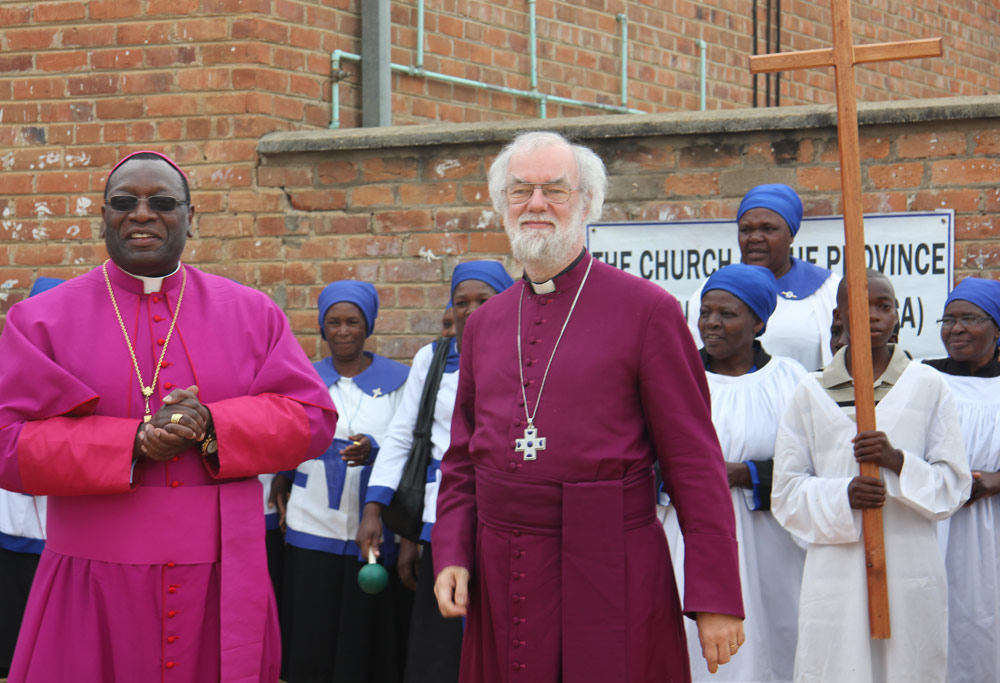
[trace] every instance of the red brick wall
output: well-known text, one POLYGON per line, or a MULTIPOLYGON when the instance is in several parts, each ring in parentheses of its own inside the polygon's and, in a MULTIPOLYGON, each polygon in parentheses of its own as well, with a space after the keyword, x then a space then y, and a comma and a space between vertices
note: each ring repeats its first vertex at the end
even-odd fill
MULTIPOLYGON (((298 273, 316 272, 318 280, 288 283, 289 300, 312 303, 322 283, 341 278, 359 278, 377 283, 383 305, 373 346, 386 355, 406 359, 439 329, 440 313, 447 300, 447 280, 455 263, 468 258, 499 258, 517 272, 487 196, 485 173, 501 143, 515 131, 498 132, 485 123, 448 134, 397 129, 374 133, 360 149, 331 149, 347 142, 325 133, 312 136, 317 153, 268 151, 261 156, 260 183, 278 185, 301 209, 286 214, 287 236, 274 242, 294 240, 295 249, 284 253, 298 273)), ((786 182, 800 190, 808 215, 839 214, 839 163, 835 130, 807 120, 818 112, 814 109, 791 121, 782 121, 777 113, 753 126, 743 124, 739 111, 730 119, 684 131, 692 119, 665 114, 642 127, 608 123, 588 117, 553 122, 554 126, 591 144, 608 165, 610 183, 604 216, 605 220, 671 220, 733 217, 744 191, 762 182, 786 182)), ((864 111, 868 121, 883 120, 861 127, 865 211, 871 212, 926 211, 949 207, 956 211, 955 269, 958 277, 972 273, 1000 279, 1000 189, 1000 98, 990 98, 988 119, 940 120, 947 107, 935 115, 864 111)), ((293 313, 297 332, 310 353, 321 353, 312 308, 293 313)), ((263 142, 270 150, 282 140, 269 138, 263 142)))
POLYGON ((277 130, 329 125, 329 51, 335 49, 337 31, 357 32, 357 15, 316 2, 282 0, 93 0, 86 2, 8 2, 0 6, 0 191, 0 282, 14 283, 0 292, 0 312, 22 297, 37 273, 65 277, 84 271, 105 257, 98 241, 101 188, 114 161, 129 152, 150 147, 168 153, 188 170, 197 199, 199 239, 189 247, 189 258, 242 281, 270 283, 274 274, 245 263, 258 238, 283 229, 284 194, 256 187, 256 145, 260 135, 277 130))

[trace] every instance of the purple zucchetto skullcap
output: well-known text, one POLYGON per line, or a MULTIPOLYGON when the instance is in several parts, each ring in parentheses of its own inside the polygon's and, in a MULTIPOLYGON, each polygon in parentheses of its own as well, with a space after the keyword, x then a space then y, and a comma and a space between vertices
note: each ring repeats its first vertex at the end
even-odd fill
POLYGON ((992 280, 973 277, 967 277, 960 282, 947 297, 945 307, 953 301, 958 300, 968 301, 982 309, 1000 327, 1000 282, 992 280))
POLYGON ((318 321, 322 338, 326 339, 324 324, 325 316, 330 307, 337 303, 346 302, 356 305, 363 314, 366 324, 366 337, 372 334, 379 307, 379 298, 375 287, 370 283, 352 280, 342 280, 330 284, 324 288, 318 299, 318 306, 319 312, 318 321))
POLYGON ((702 296, 712 290, 723 290, 735 296, 746 304, 764 324, 756 336, 764 333, 768 319, 776 307, 778 291, 776 279, 769 269, 758 266, 737 263, 728 265, 718 270, 708 278, 702 291, 702 296))
POLYGON ((764 184, 751 189, 742 199, 737 214, 737 222, 747 210, 758 208, 764 208, 775 212, 784 219, 793 237, 799 231, 803 213, 803 206, 801 200, 795 190, 786 184, 764 184))
POLYGON ((488 260, 479 260, 460 263, 454 269, 451 282, 451 292, 452 298, 458 284, 467 280, 478 280, 483 282, 493 289, 496 293, 502 292, 513 284, 513 280, 500 262, 488 260))
POLYGON ((112 169, 108 176, 109 179, 119 167, 134 156, 142 154, 151 154, 157 156, 165 161, 182 175, 187 182, 189 180, 187 174, 168 156, 160 152, 149 150, 143 150, 131 153, 122 158, 112 169))
POLYGON ((36 295, 53 288, 58 285, 64 282, 65 280, 59 278, 47 277, 39 277, 34 281, 29 294, 29 298, 36 295))

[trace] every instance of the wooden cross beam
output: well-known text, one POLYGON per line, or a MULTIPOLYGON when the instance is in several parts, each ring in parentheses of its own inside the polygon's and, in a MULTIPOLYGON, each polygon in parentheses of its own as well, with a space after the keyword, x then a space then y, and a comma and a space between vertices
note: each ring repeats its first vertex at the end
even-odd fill
MULTIPOLYGON (((859 144, 854 66, 863 63, 942 56, 941 38, 854 46, 853 41, 849 0, 831 0, 833 24, 833 48, 750 57, 750 71, 756 73, 834 66, 836 81, 837 121, 845 237, 845 267, 848 289, 851 368, 854 385, 858 432, 876 429, 864 240, 859 144)), ((863 526, 867 575, 870 633, 872 638, 887 638, 891 636, 882 519, 882 509, 863 509, 863 526)), ((860 466, 861 475, 879 477, 879 467, 869 463, 860 466)))

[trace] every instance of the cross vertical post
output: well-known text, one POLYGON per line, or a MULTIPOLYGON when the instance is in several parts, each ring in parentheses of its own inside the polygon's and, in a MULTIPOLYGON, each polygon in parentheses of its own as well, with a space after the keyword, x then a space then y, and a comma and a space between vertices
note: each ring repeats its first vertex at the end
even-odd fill
MULTIPOLYGON (((859 144, 854 66, 862 63, 937 56, 942 54, 940 38, 912 41, 854 46, 853 41, 849 0, 831 0, 834 44, 832 48, 749 57, 752 73, 834 66, 836 80, 837 124, 845 239, 845 274, 848 289, 851 371, 854 384, 857 426, 859 432, 876 429, 867 283, 865 256, 859 144)), ((863 509, 863 526, 868 595, 870 633, 872 638, 884 639, 891 637, 883 529, 881 508, 863 509)), ((879 467, 869 463, 859 466, 863 476, 880 477, 879 467)))

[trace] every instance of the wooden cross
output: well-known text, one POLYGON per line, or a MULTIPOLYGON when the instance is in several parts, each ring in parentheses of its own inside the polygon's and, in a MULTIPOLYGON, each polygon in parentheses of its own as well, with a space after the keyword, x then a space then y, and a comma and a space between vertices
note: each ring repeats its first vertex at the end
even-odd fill
MULTIPOLYGON (((854 46, 853 41, 849 0, 831 0, 833 27, 833 48, 755 56, 750 57, 750 71, 756 73, 834 66, 836 81, 837 121, 845 236, 845 267, 848 289, 852 368, 858 432, 876 429, 870 338, 869 313, 865 257, 859 147, 854 64, 942 56, 941 38, 854 46)), ((872 638, 890 638, 890 627, 882 517, 882 509, 863 510, 863 524, 867 578, 870 632, 872 638)), ((870 463, 861 465, 861 475, 879 477, 879 467, 870 463)))

